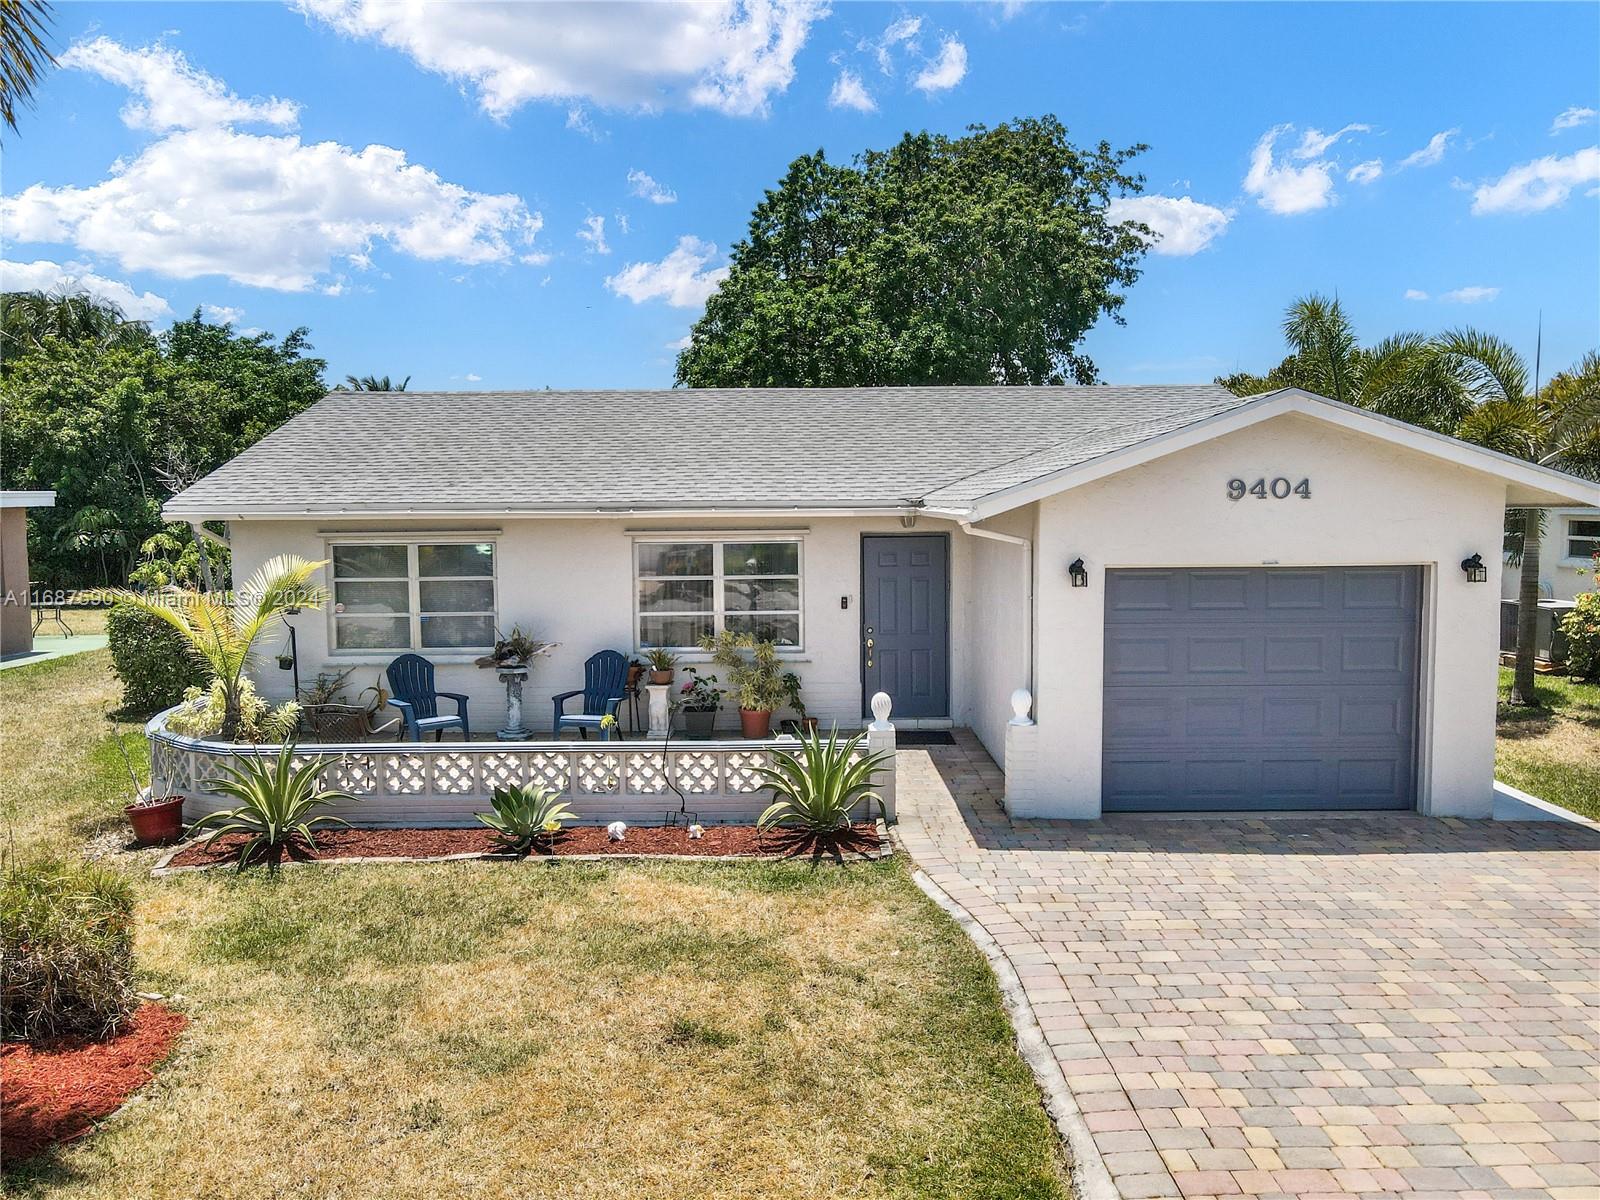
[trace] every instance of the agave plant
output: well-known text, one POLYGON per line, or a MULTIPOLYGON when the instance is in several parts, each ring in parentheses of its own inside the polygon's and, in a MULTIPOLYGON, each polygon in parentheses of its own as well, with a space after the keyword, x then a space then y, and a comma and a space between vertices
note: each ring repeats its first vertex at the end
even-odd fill
POLYGON ((490 798, 494 813, 475 813, 480 821, 495 831, 495 841, 500 847, 521 854, 528 853, 540 836, 551 839, 560 832, 564 822, 577 820, 577 815, 560 798, 559 793, 541 785, 515 785, 496 789, 490 798))
POLYGON ((758 829, 781 824, 792 824, 816 834, 831 833, 849 825, 853 810, 864 802, 876 802, 881 814, 887 815, 880 797, 871 789, 877 771, 889 764, 890 752, 860 753, 858 748, 866 736, 865 731, 840 742, 836 726, 825 740, 815 731, 803 734, 799 754, 783 751, 776 753, 772 765, 755 768, 775 794, 775 801, 764 810, 757 822, 758 829))
POLYGON ((346 820, 316 811, 336 801, 357 799, 348 793, 321 787, 317 778, 327 764, 315 759, 296 768, 293 761, 295 744, 284 744, 275 759, 248 757, 239 767, 225 768, 223 777, 207 782, 209 790, 239 800, 239 807, 206 815, 191 827, 191 834, 210 827, 211 835, 204 844, 208 846, 227 833, 248 834, 237 863, 241 870, 259 847, 276 848, 295 835, 315 849, 314 828, 330 825, 349 826, 346 820))

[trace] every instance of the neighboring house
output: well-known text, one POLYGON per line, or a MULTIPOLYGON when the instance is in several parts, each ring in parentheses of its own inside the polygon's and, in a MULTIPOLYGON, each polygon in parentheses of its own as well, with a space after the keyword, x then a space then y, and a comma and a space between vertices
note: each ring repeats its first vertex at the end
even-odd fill
MULTIPOLYGON (((1491 813, 1501 533, 1506 506, 1600 505, 1599 486, 1293 389, 1240 399, 1215 386, 1002 388, 787 389, 331 395, 166 504, 168 519, 227 521, 238 581, 276 553, 326 559, 334 604, 296 619, 303 671, 354 665, 363 687, 398 653, 414 649, 440 664, 440 687, 466 692, 483 730, 503 711, 500 684, 471 660, 512 624, 562 644, 529 681, 529 715, 549 721, 542 697, 577 686, 592 651, 674 645, 692 662, 699 635, 723 628, 751 630, 783 642, 812 715, 858 727, 875 691, 890 693, 898 727, 969 725, 1007 770, 1007 806, 1018 816, 1094 818, 1104 810, 1398 809, 1483 818, 1491 813), (1461 563, 1477 554, 1487 577, 1470 583, 1461 563)), ((269 667, 259 682, 284 695, 289 676, 269 667)))
MULTIPOLYGON (((1545 600, 1572 601, 1578 593, 1595 588, 1593 555, 1600 552, 1600 508, 1553 508, 1545 513, 1545 525, 1540 541, 1540 597, 1545 600)), ((1519 570, 1509 565, 1502 575, 1502 598, 1510 600, 1518 599, 1519 570)))
POLYGON ((54 506, 54 491, 22 491, 0 490, 0 657, 29 653, 33 647, 30 575, 28 556, 26 509, 54 506))

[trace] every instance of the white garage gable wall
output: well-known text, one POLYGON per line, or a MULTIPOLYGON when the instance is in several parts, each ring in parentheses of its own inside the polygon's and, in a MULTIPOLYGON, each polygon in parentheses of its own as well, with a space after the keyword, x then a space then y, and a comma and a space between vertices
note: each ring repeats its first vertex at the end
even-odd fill
MULTIPOLYGON (((860 605, 860 534, 905 532, 897 519, 827 517, 735 522, 619 519, 506 519, 495 522, 338 521, 330 519, 232 521, 235 581, 242 581, 271 556, 290 552, 312 560, 326 559, 332 541, 361 541, 351 532, 448 538, 451 530, 499 531, 486 539, 496 542, 497 624, 505 632, 515 624, 536 637, 562 643, 551 655, 536 662, 525 690, 525 717, 537 731, 551 726, 550 696, 582 685, 584 659, 602 648, 634 653, 633 538, 670 532, 684 536, 769 532, 775 537, 799 537, 803 543, 803 651, 784 655, 802 679, 802 698, 824 727, 859 728, 862 723, 860 605)), ((398 651, 331 654, 329 613, 320 610, 296 617, 302 684, 320 669, 338 670, 354 664, 350 696, 377 680, 398 651)), ((438 689, 467 693, 474 732, 487 734, 504 723, 504 690, 492 672, 471 665, 472 653, 419 650, 438 665, 438 689)), ((952 716, 972 709, 969 643, 959 632, 971 565, 971 540, 950 529, 951 622, 950 677, 952 716)), ((281 635, 270 633, 263 640, 256 681, 267 695, 286 698, 292 689, 290 675, 274 665, 281 635)), ((730 701, 724 706, 722 725, 737 729, 737 712, 730 701)), ((946 532, 942 524, 924 522, 915 533, 946 532)))
POLYGON ((1285 415, 1043 500, 1038 510, 1037 772, 1008 783, 1008 805, 1016 816, 1092 818, 1100 814, 1104 610, 1106 570, 1128 567, 1423 565, 1424 588, 1419 808, 1435 815, 1488 817, 1492 801, 1500 546, 1506 487, 1501 481, 1302 416, 1285 415), (1228 480, 1308 479, 1312 498, 1228 499, 1228 480), (1487 583, 1468 584, 1458 563, 1472 553, 1481 553, 1491 572, 1487 583), (1089 587, 1071 589, 1065 566, 1080 555, 1089 569, 1089 587))

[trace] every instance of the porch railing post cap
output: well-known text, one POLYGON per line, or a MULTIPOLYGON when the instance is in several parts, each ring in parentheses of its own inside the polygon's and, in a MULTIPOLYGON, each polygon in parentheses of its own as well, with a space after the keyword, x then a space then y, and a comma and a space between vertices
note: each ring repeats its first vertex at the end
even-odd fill
POLYGON ((892 699, 886 692, 880 691, 873 695, 870 702, 870 706, 874 719, 869 728, 875 731, 886 731, 894 729, 889 720, 892 708, 892 699))
POLYGON ((1034 724, 1030 716, 1032 701, 1031 693, 1025 688, 1018 688, 1011 694, 1010 701, 1014 715, 1008 723, 1012 725, 1025 726, 1034 724))

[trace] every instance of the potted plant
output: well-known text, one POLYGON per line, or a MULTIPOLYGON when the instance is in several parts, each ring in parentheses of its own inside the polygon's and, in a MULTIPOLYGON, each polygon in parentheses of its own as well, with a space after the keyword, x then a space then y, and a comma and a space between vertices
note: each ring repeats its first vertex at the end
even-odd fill
POLYGON ((713 731, 716 715, 725 696, 725 692, 717 686, 718 676, 709 674, 702 675, 695 666, 689 666, 687 670, 692 679, 681 687, 678 705, 683 713, 683 723, 686 736, 698 738, 709 738, 713 731))
POLYGON ((132 826, 135 840, 140 845, 151 845, 174 840, 182 834, 184 797, 180 795, 159 796, 142 788, 120 732, 115 732, 115 738, 133 787, 133 802, 125 807, 124 811, 132 826))
POLYGON ((782 681, 786 694, 786 703, 796 714, 796 724, 801 734, 816 733, 818 726, 818 719, 807 715, 806 707, 800 694, 801 680, 797 673, 789 671, 783 674, 782 681))
POLYGON ((649 680, 652 685, 666 685, 672 682, 678 660, 677 656, 665 648, 657 647, 649 650, 644 657, 650 669, 649 680))
POLYGON ((727 670, 730 685, 739 707, 743 735, 747 738, 760 739, 770 736, 772 715, 788 698, 776 643, 725 630, 715 638, 702 639, 701 647, 712 654, 713 661, 727 670))

